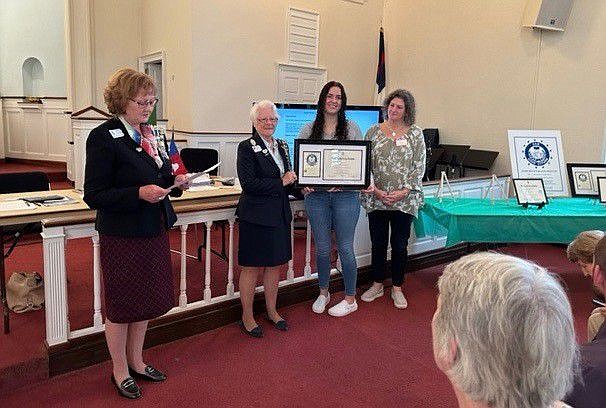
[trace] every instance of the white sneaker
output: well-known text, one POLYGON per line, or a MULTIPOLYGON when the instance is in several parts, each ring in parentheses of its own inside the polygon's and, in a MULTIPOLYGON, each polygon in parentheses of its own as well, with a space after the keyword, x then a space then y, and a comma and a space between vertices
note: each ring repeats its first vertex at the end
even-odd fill
POLYGON ((397 291, 392 289, 391 292, 391 298, 393 299, 394 305, 396 308, 400 309, 404 309, 408 306, 407 301, 402 291, 397 291))
POLYGON ((330 302, 330 293, 326 296, 320 294, 316 300, 314 302, 312 306, 312 310, 316 313, 320 314, 324 312, 327 304, 330 302))
POLYGON ((345 299, 340 302, 332 307, 328 309, 328 314, 335 317, 342 317, 347 315, 357 310, 358 308, 357 303, 354 299, 354 302, 350 304, 345 299))
POLYGON ((384 294, 384 289, 382 284, 379 288, 374 285, 373 285, 371 287, 362 294, 361 299, 366 302, 371 302, 376 299, 383 296, 384 294))

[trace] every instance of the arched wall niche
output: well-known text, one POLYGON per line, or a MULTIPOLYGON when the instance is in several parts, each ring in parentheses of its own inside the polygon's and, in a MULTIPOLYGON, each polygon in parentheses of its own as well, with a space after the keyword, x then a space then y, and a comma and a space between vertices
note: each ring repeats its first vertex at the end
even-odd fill
POLYGON ((43 96, 42 94, 44 82, 44 69, 40 60, 34 57, 27 57, 23 63, 22 67, 23 95, 26 97, 38 97, 43 96))

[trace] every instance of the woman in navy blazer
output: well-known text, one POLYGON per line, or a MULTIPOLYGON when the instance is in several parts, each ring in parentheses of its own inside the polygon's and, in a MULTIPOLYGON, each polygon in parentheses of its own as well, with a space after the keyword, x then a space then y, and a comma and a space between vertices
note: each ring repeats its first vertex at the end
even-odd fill
POLYGON ((181 189, 167 190, 174 183, 185 182, 185 176, 172 176, 170 161, 162 144, 158 142, 146 123, 156 103, 154 82, 151 77, 130 69, 121 69, 112 76, 104 92, 104 98, 110 112, 117 116, 94 128, 87 140, 84 192, 84 201, 97 212, 95 225, 99 234, 100 260, 104 285, 106 315, 105 334, 113 365, 112 380, 121 396, 132 399, 141 397, 140 389, 132 377, 155 382, 164 381, 167 376, 143 361, 142 351, 148 320, 162 315, 174 306, 170 252, 167 231, 177 220, 168 196, 181 196, 181 189))
POLYGON ((240 143, 238 147, 237 160, 237 171, 242 190, 236 213, 239 220, 239 239, 238 260, 242 269, 239 281, 240 294, 243 311, 240 326, 244 332, 254 337, 262 337, 263 332, 256 322, 253 315, 253 305, 254 291, 259 273, 263 273, 264 290, 268 320, 279 330, 288 330, 287 322, 277 313, 276 304, 280 271, 280 267, 292 258, 290 227, 292 216, 288 197, 296 177, 291 167, 286 142, 272 138, 278 119, 276 107, 271 101, 265 100, 253 105, 250 115, 256 134, 240 143))

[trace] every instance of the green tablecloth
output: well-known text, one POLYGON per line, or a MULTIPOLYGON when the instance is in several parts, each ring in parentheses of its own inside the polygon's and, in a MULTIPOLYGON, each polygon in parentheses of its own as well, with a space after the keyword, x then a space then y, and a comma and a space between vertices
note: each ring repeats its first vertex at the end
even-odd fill
POLYGON ((554 198, 542 209, 532 206, 526 209, 516 203, 516 199, 502 200, 495 200, 492 205, 490 199, 464 198, 443 198, 441 204, 437 198, 426 198, 426 202, 415 223, 415 231, 417 238, 429 235, 447 235, 446 247, 462 242, 488 242, 501 243, 505 242, 518 243, 528 242, 541 243, 570 243, 580 231, 593 229, 606 230, 606 206, 594 199, 584 198, 554 198))

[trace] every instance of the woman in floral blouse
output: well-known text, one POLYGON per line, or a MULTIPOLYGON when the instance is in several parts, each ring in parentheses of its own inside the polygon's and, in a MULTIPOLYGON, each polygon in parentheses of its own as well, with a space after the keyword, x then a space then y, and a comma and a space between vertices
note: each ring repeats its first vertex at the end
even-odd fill
POLYGON ((391 295, 395 307, 402 309, 407 307, 407 301, 402 291, 402 287, 407 260, 407 247, 412 221, 417 215, 419 207, 423 205, 422 179, 425 169, 426 151, 422 129, 415 124, 415 99, 409 91, 399 89, 389 94, 384 103, 383 108, 387 115, 387 120, 383 123, 371 127, 364 137, 372 142, 372 172, 374 183, 362 196, 361 201, 368 214, 372 250, 371 255, 373 284, 361 297, 366 303, 384 295, 383 283, 387 258, 388 238, 391 245, 391 264, 392 286, 391 295), (391 238, 388 234, 391 225, 391 238))

